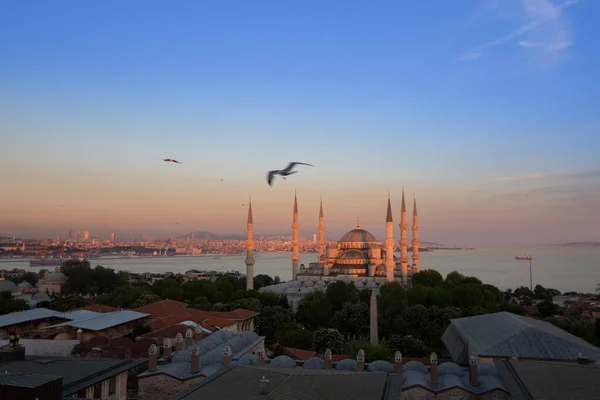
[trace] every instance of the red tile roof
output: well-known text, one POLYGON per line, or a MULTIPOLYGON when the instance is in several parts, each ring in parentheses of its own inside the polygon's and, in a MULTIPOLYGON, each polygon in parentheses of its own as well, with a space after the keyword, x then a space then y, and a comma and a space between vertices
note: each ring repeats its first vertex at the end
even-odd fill
POLYGON ((287 347, 283 347, 283 353, 289 355, 293 358, 297 360, 304 360, 304 361, 317 356, 317 353, 314 351, 299 349, 287 347))
POLYGON ((178 325, 174 325, 161 329, 155 330, 140 336, 140 337, 145 338, 175 338, 179 332, 184 337, 186 332, 189 327, 185 325, 176 324, 178 325))
POLYGON ((229 327, 237 323, 237 321, 229 319, 211 318, 207 318, 209 319, 204 319, 201 323, 202 327, 203 327, 210 330, 214 332, 214 331, 228 327, 229 327), (216 329, 217 326, 220 329, 216 329))

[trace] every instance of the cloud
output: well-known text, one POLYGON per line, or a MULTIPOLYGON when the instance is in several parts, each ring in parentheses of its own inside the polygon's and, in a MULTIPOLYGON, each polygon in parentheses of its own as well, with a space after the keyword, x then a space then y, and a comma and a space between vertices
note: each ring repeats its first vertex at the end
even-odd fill
POLYGON ((474 48, 462 54, 459 58, 463 60, 470 60, 479 58, 484 55, 487 50, 522 37, 527 36, 524 40, 516 42, 521 48, 537 49, 549 54, 555 54, 571 46, 571 32, 564 18, 564 11, 568 8, 584 0, 568 0, 559 5, 555 5, 549 0, 520 0, 519 13, 526 22, 512 31, 489 42, 474 48))
POLYGON ((504 177, 499 177, 490 179, 490 182, 512 182, 527 181, 547 179, 568 179, 591 178, 600 178, 600 168, 590 170, 575 172, 553 173, 530 173, 521 175, 504 177))

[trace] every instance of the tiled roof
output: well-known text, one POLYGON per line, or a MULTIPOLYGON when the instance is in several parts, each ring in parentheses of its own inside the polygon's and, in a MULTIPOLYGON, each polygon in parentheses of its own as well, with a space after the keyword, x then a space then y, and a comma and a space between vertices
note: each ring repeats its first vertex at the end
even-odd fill
POLYGON ((115 312, 100 314, 88 319, 67 322, 50 326, 46 328, 52 328, 66 326, 88 330, 99 331, 115 326, 123 324, 144 318, 149 317, 149 314, 128 310, 115 311, 115 312))
POLYGON ((74 358, 72 359, 39 359, 35 361, 12 361, 0 363, 0 371, 6 371, 10 374, 17 374, 21 373, 32 374, 53 375, 62 377, 63 389, 63 396, 69 396, 84 388, 92 385, 111 376, 145 363, 146 361, 97 359, 88 359, 74 358))
POLYGON ((185 325, 177 324, 168 327, 150 332, 138 337, 155 338, 175 338, 178 333, 182 334, 184 337, 187 330, 191 328, 185 325))
POLYGON ((454 361, 463 364, 468 363, 468 353, 472 352, 479 356, 518 357, 557 360, 575 360, 580 353, 593 360, 600 360, 600 349, 577 337, 547 322, 506 312, 500 312, 491 314, 455 319, 443 334, 442 339, 454 361))
POLYGON ((62 313, 44 308, 35 308, 29 310, 0 315, 0 327, 8 326, 22 323, 30 321, 52 317, 58 317, 62 313))
POLYGON ((0 385, 14 386, 18 387, 31 388, 35 388, 50 382, 62 379, 60 376, 52 375, 48 375, 32 373, 2 373, 0 376, 0 385))
MULTIPOLYGON (((118 311, 118 308, 100 304, 95 304, 80 308, 80 309, 90 311, 101 313, 106 313, 116 311, 118 311)), ((78 309, 75 309, 71 311, 78 310, 80 310, 78 309)))
POLYGON ((582 365, 575 363, 511 360, 504 360, 500 362, 507 364, 517 376, 533 400, 561 400, 566 399, 589 400, 600 400, 600 387, 597 383, 600 379, 600 365, 582 365))

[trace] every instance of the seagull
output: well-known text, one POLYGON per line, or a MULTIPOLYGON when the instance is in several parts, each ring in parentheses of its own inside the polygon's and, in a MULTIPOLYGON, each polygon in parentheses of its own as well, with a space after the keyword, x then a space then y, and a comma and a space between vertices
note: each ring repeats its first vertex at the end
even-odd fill
POLYGON ((272 186, 273 180, 275 175, 281 175, 284 180, 286 176, 297 173, 299 171, 293 171, 293 168, 297 165, 305 165, 309 166, 314 167, 314 165, 306 163, 298 162, 290 162, 286 168, 282 170, 272 170, 268 172, 267 181, 270 186, 272 186))
POLYGON ((169 162, 173 163, 182 164, 182 163, 174 159, 169 158, 167 159, 163 159, 164 162, 169 162))

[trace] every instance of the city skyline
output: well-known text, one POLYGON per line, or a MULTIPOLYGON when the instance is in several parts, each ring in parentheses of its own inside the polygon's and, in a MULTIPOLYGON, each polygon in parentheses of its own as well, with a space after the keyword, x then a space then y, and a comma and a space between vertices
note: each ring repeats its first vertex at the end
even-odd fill
POLYGON ((537 244, 577 241, 600 241, 596 204, 600 203, 600 164, 597 160, 600 122, 593 105, 600 96, 600 73, 595 70, 600 46, 594 38, 598 31, 593 16, 600 12, 598 2, 533 0, 471 1, 433 8, 417 2, 402 5, 392 2, 263 3, 250 5, 240 1, 212 5, 123 2, 82 3, 33 1, 7 4, 0 18, 2 62, 0 66, 2 142, 0 160, 3 178, 0 200, 0 234, 33 237, 67 237, 68 230, 166 237, 202 230, 223 234, 244 233, 248 198, 252 195, 256 234, 291 232, 293 191, 298 190, 300 234, 309 238, 317 231, 319 198, 324 197, 326 237, 334 240, 355 226, 356 218, 380 240, 384 240, 386 192, 391 191, 395 220, 399 212, 401 186, 405 185, 408 198, 417 192, 422 240, 452 245, 537 244), (266 182, 266 171, 284 167, 290 160, 315 164, 269 187, 266 182), (175 158, 184 164, 163 163, 163 158, 175 158))

